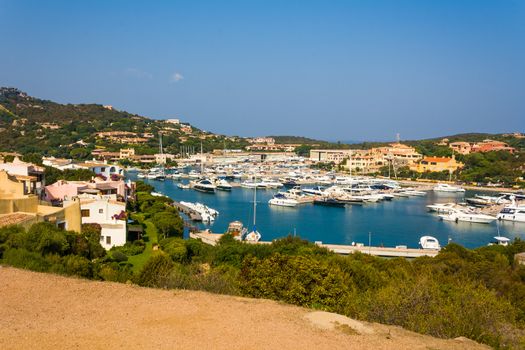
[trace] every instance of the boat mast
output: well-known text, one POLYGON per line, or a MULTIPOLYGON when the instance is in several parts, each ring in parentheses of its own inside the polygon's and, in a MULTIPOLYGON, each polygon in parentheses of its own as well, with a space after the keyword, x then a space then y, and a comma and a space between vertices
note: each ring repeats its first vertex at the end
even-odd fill
POLYGON ((202 140, 200 143, 201 151, 200 149, 201 157, 201 176, 204 172, 204 168, 203 157, 203 149, 202 140))
POLYGON ((257 189, 256 180, 253 181, 255 181, 254 192, 254 196, 253 209, 254 213, 253 218, 253 230, 255 233, 256 229, 256 195, 257 189))

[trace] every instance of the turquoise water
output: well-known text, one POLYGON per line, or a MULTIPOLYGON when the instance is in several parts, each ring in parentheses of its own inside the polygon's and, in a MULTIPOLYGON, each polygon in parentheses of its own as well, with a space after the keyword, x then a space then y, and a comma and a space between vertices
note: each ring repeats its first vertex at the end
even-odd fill
MULTIPOLYGON (((403 245, 414 248, 418 247, 419 238, 423 235, 433 235, 444 246, 449 239, 464 246, 471 248, 487 245, 498 234, 511 238, 518 237, 525 239, 525 223, 498 222, 491 225, 448 222, 441 221, 436 214, 428 213, 425 206, 437 202, 463 201, 463 195, 437 195, 431 191, 426 197, 401 198, 360 206, 348 206, 344 208, 315 206, 310 203, 293 208, 269 206, 267 202, 278 190, 257 190, 257 229, 262 235, 262 240, 266 241, 295 233, 306 240, 337 244, 350 244, 355 241, 368 245, 370 232, 372 244, 388 246, 403 245)), ((169 180, 163 182, 152 180, 143 180, 155 187, 157 191, 167 195, 177 201, 201 202, 219 211, 220 214, 212 225, 198 225, 204 228, 210 228, 212 232, 219 233, 225 232, 230 221, 239 220, 251 229, 253 220, 253 189, 233 188, 232 192, 217 191, 214 195, 191 190, 182 190, 177 187, 178 182, 169 180)), ((466 196, 472 196, 475 192, 467 191, 466 196)), ((131 179, 135 179, 134 174, 129 174, 131 179)))

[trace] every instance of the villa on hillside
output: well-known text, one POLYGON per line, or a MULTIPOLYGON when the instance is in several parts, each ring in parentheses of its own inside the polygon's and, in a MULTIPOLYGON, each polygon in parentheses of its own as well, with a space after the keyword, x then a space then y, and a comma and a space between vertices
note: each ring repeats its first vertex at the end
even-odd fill
POLYGON ((471 143, 460 141, 457 142, 453 142, 449 144, 449 146, 454 152, 465 155, 470 153, 472 149, 471 143))
POLYGON ((45 185, 45 179, 44 168, 31 163, 23 162, 16 156, 12 162, 6 162, 2 159, 0 159, 0 170, 4 170, 12 176, 16 176, 18 181, 23 182, 25 187, 25 194, 34 193, 32 194, 40 195, 42 190, 45 185))
POLYGON ((104 248, 108 250, 115 246, 123 246, 126 242, 127 227, 126 214, 126 204, 117 200, 116 195, 100 195, 82 194, 66 200, 63 205, 77 205, 80 207, 81 219, 82 224, 98 224, 101 228, 101 232, 100 243, 104 248))
POLYGON ((372 148, 367 150, 347 149, 334 149, 330 150, 314 149, 310 150, 310 161, 317 162, 332 162, 336 164, 340 164, 344 161, 347 169, 352 170, 359 170, 365 173, 377 172, 381 167, 391 163, 397 166, 410 165, 414 164, 419 161, 422 157, 413 147, 399 143, 393 143, 388 146, 372 148))
POLYGON ((417 163, 410 166, 411 170, 421 173, 428 172, 438 172, 447 171, 451 173, 463 167, 464 166, 461 162, 457 162, 454 155, 451 157, 425 157, 417 163))
POLYGON ((515 153, 515 148, 509 146, 507 143, 499 141, 487 139, 477 143, 472 143, 459 141, 450 143, 449 147, 459 154, 468 154, 478 152, 505 151, 515 153))
POLYGON ((38 196, 27 192, 27 186, 22 182, 17 180, 16 176, 10 175, 4 170, 0 170, 0 226, 19 225, 26 227, 38 222, 48 222, 52 223, 58 227, 79 232, 81 231, 80 208, 79 203, 69 203, 61 207, 41 204, 38 196))

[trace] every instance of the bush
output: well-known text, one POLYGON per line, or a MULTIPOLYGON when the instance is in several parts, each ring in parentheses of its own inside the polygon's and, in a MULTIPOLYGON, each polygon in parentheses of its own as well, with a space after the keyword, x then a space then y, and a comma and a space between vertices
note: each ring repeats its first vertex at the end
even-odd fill
POLYGON ((70 275, 74 275, 82 277, 89 278, 93 277, 91 262, 87 259, 81 256, 75 255, 68 255, 63 258, 63 262, 65 273, 70 275))
POLYGON ((117 262, 123 262, 128 260, 128 256, 122 252, 117 250, 112 252, 112 258, 117 262))
POLYGON ((5 251, 3 255, 3 261, 8 265, 15 267, 27 269, 34 271, 42 272, 49 271, 50 265, 41 254, 29 251, 23 248, 13 248, 5 251))
POLYGON ((172 270, 167 279, 166 287, 171 288, 193 290, 201 290, 214 293, 222 294, 235 295, 239 294, 237 279, 237 270, 229 268, 224 268, 210 269, 209 265, 205 264, 193 264, 186 266, 178 264, 172 270))
POLYGON ((139 275, 137 279, 137 283, 142 286, 151 287, 166 288, 167 284, 168 277, 174 264, 173 263, 169 256, 164 253, 160 252, 149 259, 144 266, 139 275))
POLYGON ((240 283, 241 291, 246 295, 261 298, 266 298, 285 301, 292 304, 304 306, 314 306, 331 311, 343 311, 352 292, 347 275, 337 267, 329 265, 326 261, 317 260, 311 257, 295 256, 287 256, 277 253, 265 259, 261 260, 253 257, 245 259, 240 275, 240 283))
POLYGON ((173 261, 179 263, 188 263, 190 259, 186 245, 184 240, 179 238, 167 238, 169 239, 164 239, 160 241, 160 245, 163 251, 168 254, 173 261))

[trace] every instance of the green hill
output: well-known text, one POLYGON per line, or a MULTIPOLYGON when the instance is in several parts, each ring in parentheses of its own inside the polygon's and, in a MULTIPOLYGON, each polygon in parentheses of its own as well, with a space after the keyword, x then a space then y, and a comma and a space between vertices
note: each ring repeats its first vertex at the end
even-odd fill
POLYGON ((102 148, 108 151, 116 151, 125 147, 134 147, 138 154, 152 154, 157 152, 159 143, 158 135, 161 131, 166 152, 178 153, 182 145, 199 149, 202 141, 204 152, 223 147, 232 148, 243 147, 247 142, 240 138, 226 138, 225 136, 206 133, 191 125, 191 132, 183 132, 180 125, 170 124, 163 120, 153 119, 96 104, 62 104, 33 97, 15 88, 0 88, 0 151, 15 151, 25 154, 47 155, 85 159, 91 158, 91 152, 96 148, 102 148), (98 132, 119 131, 132 132, 137 139, 142 139, 143 142, 128 143, 121 140, 96 137, 98 132))

